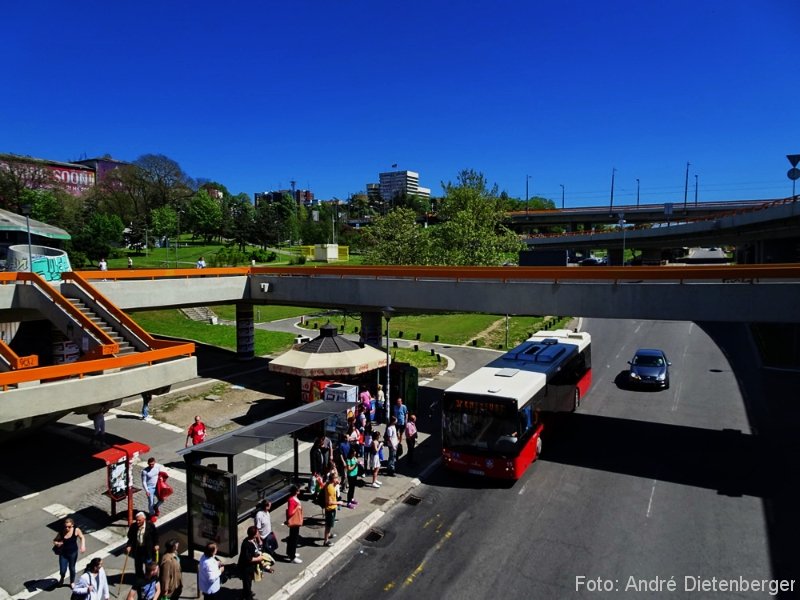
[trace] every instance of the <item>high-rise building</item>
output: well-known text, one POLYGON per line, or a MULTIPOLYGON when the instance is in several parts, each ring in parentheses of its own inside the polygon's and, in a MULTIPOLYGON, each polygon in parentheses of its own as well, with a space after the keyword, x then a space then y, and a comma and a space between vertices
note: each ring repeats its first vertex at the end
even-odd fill
POLYGON ((419 173, 410 171, 393 171, 379 174, 379 180, 380 194, 384 202, 392 203, 397 197, 404 195, 415 195, 430 198, 430 188, 419 187, 419 173))

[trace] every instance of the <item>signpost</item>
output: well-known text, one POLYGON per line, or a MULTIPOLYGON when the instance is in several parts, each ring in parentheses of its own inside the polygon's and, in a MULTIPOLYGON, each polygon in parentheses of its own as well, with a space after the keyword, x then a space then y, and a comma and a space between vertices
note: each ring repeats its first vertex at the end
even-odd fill
POLYGON ((797 199, 796 192, 796 182, 799 177, 800 179, 800 169, 797 168, 798 163, 800 163, 800 154, 794 154, 792 155, 787 155, 787 158, 792 166, 792 167, 787 173, 788 178, 792 181, 792 199, 794 203, 797 199))
POLYGON ((142 453, 148 452, 151 448, 147 445, 139 442, 132 442, 124 444, 115 445, 108 449, 93 455, 93 457, 104 461, 107 467, 107 489, 102 493, 111 499, 111 514, 113 518, 117 513, 117 502, 127 499, 127 519, 129 527, 133 522, 133 494, 141 490, 133 486, 132 464, 138 457, 142 453))

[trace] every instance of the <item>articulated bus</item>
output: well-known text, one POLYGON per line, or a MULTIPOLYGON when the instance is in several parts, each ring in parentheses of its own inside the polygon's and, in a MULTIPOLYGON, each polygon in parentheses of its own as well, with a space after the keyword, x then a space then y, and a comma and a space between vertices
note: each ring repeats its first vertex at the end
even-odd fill
POLYGON ((539 331, 520 345, 445 390, 442 403, 443 445, 443 463, 454 471, 501 479, 518 479, 542 451, 542 434, 544 427, 540 413, 575 411, 591 385, 591 338, 588 333, 565 330, 539 331))

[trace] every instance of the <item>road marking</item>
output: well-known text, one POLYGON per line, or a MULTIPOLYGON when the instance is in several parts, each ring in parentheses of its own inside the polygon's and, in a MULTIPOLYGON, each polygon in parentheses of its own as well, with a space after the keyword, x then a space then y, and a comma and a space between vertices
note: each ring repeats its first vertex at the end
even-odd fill
MULTIPOLYGON (((679 378, 677 388, 674 393, 674 401, 671 410, 673 413, 677 410, 679 402, 682 389, 682 385, 683 381, 679 378)), ((685 344, 683 352, 681 356, 682 365, 686 363, 686 355, 691 344, 685 344)), ((691 336, 692 330, 695 323, 690 323, 689 330, 687 337, 691 336)))
POLYGON ((68 516, 74 514, 75 511, 61 504, 56 503, 43 507, 43 510, 54 516, 59 518, 63 518, 68 516))
POLYGON ((39 493, 21 483, 14 480, 10 479, 4 475, 0 475, 0 488, 8 492, 16 497, 21 497, 24 499, 34 497, 39 494, 39 493))
POLYGON ((648 518, 650 517, 653 499, 656 486, 657 480, 653 480, 653 483, 647 509, 646 516, 648 518))
POLYGON ((251 448, 242 453, 256 458, 267 461, 276 458, 276 456, 266 451, 261 449, 251 448))

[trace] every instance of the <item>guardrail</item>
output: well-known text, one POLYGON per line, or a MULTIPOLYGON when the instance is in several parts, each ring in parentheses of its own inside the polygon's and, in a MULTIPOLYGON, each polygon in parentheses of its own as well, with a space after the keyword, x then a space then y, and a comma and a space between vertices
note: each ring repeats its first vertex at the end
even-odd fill
POLYGON ((4 341, 0 340, 0 358, 7 369, 15 370, 34 367, 38 366, 38 355, 32 355, 21 357, 14 352, 4 341))

